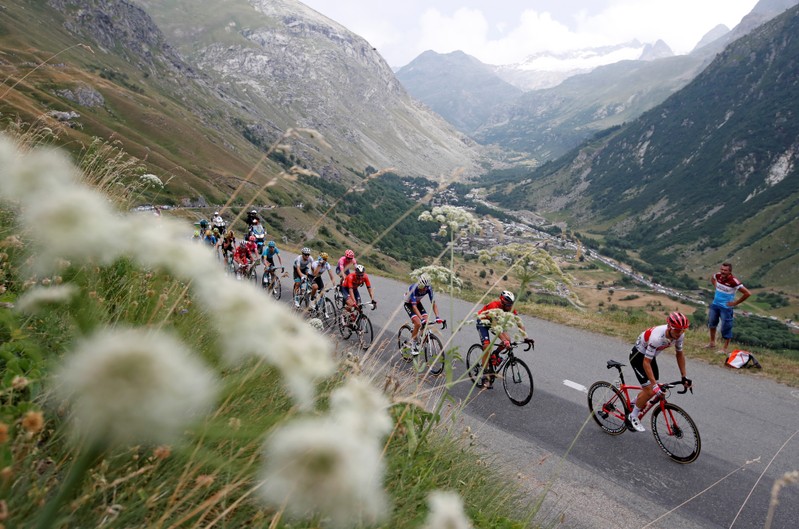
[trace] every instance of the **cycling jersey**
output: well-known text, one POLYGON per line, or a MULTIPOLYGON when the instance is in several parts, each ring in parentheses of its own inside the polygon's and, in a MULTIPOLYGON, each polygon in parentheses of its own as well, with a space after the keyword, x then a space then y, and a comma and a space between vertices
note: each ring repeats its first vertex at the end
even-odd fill
POLYGON ((343 290, 347 290, 351 288, 357 292, 357 291, 360 286, 365 284, 367 288, 371 288, 371 284, 367 273, 360 276, 355 273, 351 273, 346 276, 341 285, 343 290))
POLYGON ((743 287, 743 285, 737 278, 730 274, 723 278, 719 272, 714 275, 715 283, 715 295, 712 304, 726 308, 728 307, 727 303, 733 301, 735 296, 736 291, 743 287))
POLYGON ((311 275, 317 277, 321 276, 324 272, 332 270, 330 265, 327 261, 319 260, 315 260, 310 265, 310 269, 311 275))
POLYGON ((426 287, 421 287, 416 284, 412 284, 407 291, 404 296, 404 303, 408 303, 413 304, 418 303, 426 295, 428 296, 430 301, 433 302, 434 300, 434 295, 432 287, 430 286, 423 290, 426 287))
POLYGON ((682 352, 685 333, 681 334, 677 339, 669 339, 666 334, 668 329, 668 325, 662 325, 650 328, 641 333, 636 341, 635 348, 639 353, 651 359, 655 358, 664 350, 674 344, 676 352, 682 352))
POLYGON ((349 260, 343 255, 339 260, 336 267, 335 272, 336 274, 340 274, 344 270, 353 269, 357 264, 357 260, 354 258, 349 260))
POLYGON ((514 309, 510 311, 503 309, 501 301, 496 300, 488 304, 478 311, 478 314, 482 314, 484 312, 494 309, 501 309, 506 311, 504 312, 511 312, 515 315, 518 315, 518 312, 514 309))
POLYGON ((251 253, 252 253, 246 244, 242 244, 237 246, 234 252, 234 259, 238 262, 246 265, 249 261, 251 253))
POLYGON ((271 266, 274 266, 274 257, 279 254, 279 250, 275 247, 265 246, 263 250, 262 255, 267 261, 271 266))

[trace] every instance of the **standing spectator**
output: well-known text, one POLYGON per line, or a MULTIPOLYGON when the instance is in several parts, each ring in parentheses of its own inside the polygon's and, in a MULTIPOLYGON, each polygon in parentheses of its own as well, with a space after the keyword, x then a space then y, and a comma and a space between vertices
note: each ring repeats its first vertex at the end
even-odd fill
POLYGON ((711 281, 715 288, 715 295, 708 312, 708 324, 710 332, 710 340, 706 348, 711 349, 716 347, 716 328, 721 320, 721 335, 725 342, 722 352, 727 353, 732 334, 733 322, 733 308, 741 303, 751 295, 750 291, 732 274, 732 264, 724 263, 720 266, 720 271, 711 277, 711 281), (741 296, 735 299, 736 291, 741 291, 741 296))

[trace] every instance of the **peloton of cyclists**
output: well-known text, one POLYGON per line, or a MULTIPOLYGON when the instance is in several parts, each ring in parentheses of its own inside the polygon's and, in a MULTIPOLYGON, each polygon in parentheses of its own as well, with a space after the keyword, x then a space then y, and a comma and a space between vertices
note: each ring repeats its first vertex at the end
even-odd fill
POLYGON ((349 321, 354 321, 357 316, 356 305, 361 303, 361 299, 359 289, 360 285, 366 285, 373 307, 376 308, 376 302, 370 280, 363 265, 356 265, 353 273, 347 274, 341 285, 342 292, 345 305, 344 312, 347 313, 343 316, 346 321, 346 314, 349 314, 349 321))
POLYGON ((418 335, 422 326, 427 324, 428 316, 421 300, 427 295, 432 303, 432 309, 436 317, 436 323, 444 322, 439 315, 430 278, 427 274, 421 274, 416 282, 410 285, 404 297, 404 309, 410 318, 413 325, 412 335, 411 354, 416 357, 419 353, 418 344, 418 335))
POLYGON ((675 347, 677 364, 682 378, 682 382, 685 388, 691 387, 691 380, 686 378, 686 365, 683 350, 684 334, 690 325, 688 318, 679 312, 673 312, 668 316, 666 324, 650 328, 641 333, 631 351, 629 359, 632 368, 642 388, 635 401, 633 408, 627 418, 627 422, 638 432, 646 431, 639 421, 639 412, 645 407, 648 400, 662 391, 657 382, 659 374, 657 362, 657 356, 664 350, 673 345, 675 347))
MULTIPOLYGON (((498 299, 486 305, 477 312, 478 316, 476 326, 484 352, 481 359, 484 371, 483 379, 477 385, 486 389, 492 389, 492 380, 493 368, 488 361, 490 356, 491 342, 489 334, 491 326, 491 318, 488 311, 495 309, 499 309, 505 312, 511 312, 515 315, 519 314, 513 307, 516 298, 512 292, 505 290, 500 295, 498 299)), ((505 349, 510 348, 511 339, 507 332, 502 331, 497 337, 499 343, 495 351, 500 352, 505 349)), ((533 342, 528 337, 523 324, 519 320, 518 327, 524 338, 525 342, 533 342)))
POLYGON ((336 282, 332 272, 331 267, 328 261, 329 256, 326 252, 322 252, 318 258, 309 265, 309 273, 312 283, 311 300, 315 299, 317 292, 324 289, 324 284, 322 276, 326 270, 332 284, 336 282))

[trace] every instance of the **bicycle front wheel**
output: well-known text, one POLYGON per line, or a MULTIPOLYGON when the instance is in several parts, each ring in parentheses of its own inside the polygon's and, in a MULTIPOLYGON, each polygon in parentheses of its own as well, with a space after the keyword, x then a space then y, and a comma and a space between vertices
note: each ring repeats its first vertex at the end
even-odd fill
POLYGON ((589 388, 587 396, 589 410, 593 418, 600 427, 607 433, 613 435, 618 435, 622 433, 627 429, 626 422, 627 409, 626 400, 618 388, 608 382, 602 381, 597 381, 589 388))
POLYGON ((258 282, 258 276, 257 269, 258 268, 254 267, 250 269, 250 275, 249 279, 257 286, 258 282))
POLYGON ((342 311, 337 318, 340 333, 344 339, 349 339, 352 334, 352 328, 350 325, 350 316, 346 311, 342 311))
POLYGON ((505 364, 502 374, 504 390, 511 402, 518 406, 525 406, 531 399, 534 391, 533 380, 531 372, 527 365, 520 358, 512 357, 505 364))
POLYGON ((373 331, 371 322, 367 316, 361 314, 356 323, 358 338, 360 345, 363 350, 367 350, 373 342, 373 331))
POLYGON ((271 294, 275 300, 280 300, 282 292, 282 288, 280 279, 276 276, 273 277, 273 282, 271 290, 271 294))
POLYGON ((443 346, 439 337, 434 334, 430 333, 424 345, 424 352, 425 358, 430 374, 436 376, 442 373, 444 369, 444 355, 443 346))
POLYGON ((343 310, 344 306, 344 301, 342 293, 341 294, 340 288, 336 288, 334 294, 334 303, 336 307, 339 311, 343 310))
POLYGON ((682 464, 690 463, 696 460, 701 450, 701 440, 697 426, 691 418, 682 408, 667 402, 661 409, 660 405, 654 409, 651 419, 651 426, 653 434, 660 448, 673 460, 682 464))
POLYGON ((397 335, 397 343, 398 349, 403 359, 407 361, 410 361, 412 357, 411 353, 412 345, 412 326, 406 323, 401 326, 397 335))
POLYGON ((481 361, 483 353, 483 347, 479 344, 474 344, 468 350, 465 361, 467 372, 472 382, 479 381, 482 374, 481 372, 482 368, 481 361))

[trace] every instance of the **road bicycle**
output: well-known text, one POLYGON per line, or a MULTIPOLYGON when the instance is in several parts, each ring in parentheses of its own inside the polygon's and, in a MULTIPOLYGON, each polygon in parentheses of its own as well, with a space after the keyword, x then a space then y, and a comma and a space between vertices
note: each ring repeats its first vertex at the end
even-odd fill
MULTIPOLYGON (((422 353, 430 374, 436 376, 443 372, 444 366, 445 356, 441 340, 433 331, 433 327, 437 322, 424 321, 420 332, 422 336, 418 343, 419 351, 422 353)), ((404 323, 400 328, 397 334, 397 338, 398 348, 402 357, 406 361, 411 361, 414 357, 412 349, 412 338, 413 326, 408 323, 404 323)), ((446 329, 446 320, 442 320, 441 325, 442 330, 446 329)))
POLYGON ((245 279, 252 282, 257 285, 258 283, 258 278, 257 271, 258 261, 254 259, 247 265, 246 273, 245 271, 244 275, 245 279))
POLYGON ((481 380, 485 374, 490 384, 492 388, 494 380, 498 375, 502 380, 504 391, 513 404, 520 406, 526 405, 532 398, 534 387, 532 373, 524 361, 514 355, 514 350, 518 345, 526 344, 525 351, 533 349, 535 343, 531 340, 525 340, 521 342, 511 342, 509 347, 500 350, 499 345, 491 354, 488 361, 489 368, 484 369, 481 362, 484 351, 482 344, 475 344, 470 347, 466 356, 466 368, 472 382, 481 387, 481 380))
MULTIPOLYGON (((661 393, 650 400, 640 414, 641 419, 652 409, 651 426, 653 436, 662 450, 674 461, 684 464, 690 463, 696 460, 701 450, 701 440, 697 426, 690 416, 681 408, 667 401, 671 389, 679 385, 683 385, 683 390, 676 393, 683 394, 692 389, 681 381, 676 381, 671 383, 659 384, 662 389, 661 393)), ((615 385, 605 381, 597 381, 588 390, 588 406, 592 417, 605 432, 611 435, 619 435, 630 427, 627 421, 627 416, 632 409, 630 392, 642 390, 641 386, 625 385, 622 369, 624 365, 614 360, 608 360, 607 369, 614 368, 618 369, 620 384, 615 385)))
POLYGON ((338 319, 339 330, 344 339, 349 339, 354 332, 358 339, 359 345, 363 350, 367 350, 372 343, 374 337, 372 324, 368 317, 362 312, 365 305, 371 305, 373 311, 377 305, 373 302, 368 304, 360 303, 355 305, 356 315, 355 320, 352 320, 348 311, 342 310, 338 319))
POLYGON ((262 288, 268 292, 277 300, 281 299, 282 289, 281 282, 277 270, 284 271, 284 267, 277 267, 270 265, 264 271, 262 282, 262 288))
POLYGON ((329 329, 336 320, 337 312, 333 303, 326 295, 333 288, 329 288, 319 293, 315 301, 311 304, 309 312, 309 317, 313 318, 317 318, 321 320, 325 329, 329 329))
POLYGON ((334 287, 334 304, 337 310, 342 311, 344 307, 344 299, 340 284, 334 287))
POLYGON ((311 284, 306 277, 303 277, 300 282, 298 288, 293 297, 293 306, 295 310, 303 310, 307 309, 310 303, 311 284))

